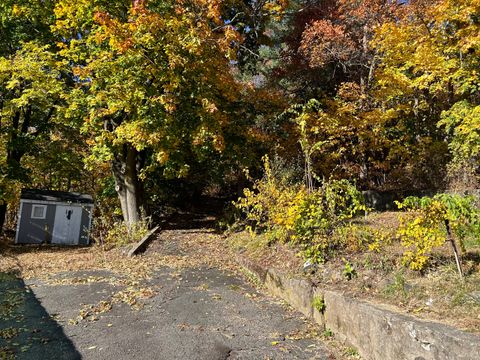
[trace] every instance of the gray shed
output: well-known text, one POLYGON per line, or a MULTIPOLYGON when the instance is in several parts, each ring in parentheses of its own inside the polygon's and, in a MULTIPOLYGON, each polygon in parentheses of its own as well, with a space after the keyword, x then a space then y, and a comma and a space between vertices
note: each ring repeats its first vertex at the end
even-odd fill
POLYGON ((24 189, 21 194, 15 243, 22 244, 39 244, 43 243, 67 245, 89 245, 89 231, 91 226, 93 206, 93 198, 89 195, 69 192, 24 189))

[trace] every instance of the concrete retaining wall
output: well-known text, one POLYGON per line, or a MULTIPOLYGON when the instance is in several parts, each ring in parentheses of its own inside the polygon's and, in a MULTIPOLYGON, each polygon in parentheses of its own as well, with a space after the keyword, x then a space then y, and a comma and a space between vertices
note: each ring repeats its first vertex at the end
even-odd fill
POLYGON ((291 278, 276 270, 262 268, 245 258, 241 258, 239 262, 250 271, 255 274, 267 289, 274 295, 283 299, 300 312, 314 320, 326 329, 330 329, 339 340, 355 347, 363 358, 371 360, 469 360, 480 359, 480 337, 464 332, 443 324, 420 320, 411 316, 398 313, 374 304, 356 299, 338 292, 323 290, 308 280, 291 278), (313 301, 316 297, 323 299, 324 309, 320 312, 312 306, 313 301))

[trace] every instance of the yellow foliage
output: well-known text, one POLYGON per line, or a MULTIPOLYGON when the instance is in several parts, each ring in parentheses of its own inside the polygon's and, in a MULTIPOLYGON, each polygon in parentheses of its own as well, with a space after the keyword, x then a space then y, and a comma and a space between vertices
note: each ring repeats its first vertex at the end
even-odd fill
POLYGON ((340 245, 350 251, 355 252, 367 250, 373 252, 379 252, 387 245, 391 243, 393 235, 384 229, 381 230, 372 228, 370 226, 352 223, 349 223, 344 226, 337 228, 332 237, 332 241, 340 245))
POLYGON ((122 222, 113 223, 107 233, 103 240, 103 244, 108 248, 123 246, 140 241, 149 231, 149 224, 147 220, 142 220, 132 224, 128 227, 126 223, 122 221, 122 222))
POLYGON ((428 113, 427 118, 439 127, 445 127, 446 133, 450 135, 449 146, 452 152, 451 173, 470 173, 478 180, 478 155, 480 147, 477 106, 479 101, 471 95, 478 93, 479 76, 478 75, 480 43, 480 24, 478 20, 480 5, 479 0, 440 0, 438 1, 410 1, 403 4, 398 16, 391 19, 378 28, 372 44, 382 56, 376 75, 378 96, 389 107, 393 107, 398 113, 399 120, 413 116, 418 117, 422 112, 428 113))
POLYGON ((236 204, 237 208, 245 213, 247 223, 253 223, 256 227, 265 228, 269 230, 276 229, 277 240, 284 241, 288 240, 293 235, 293 230, 296 223, 300 216, 301 205, 305 200, 307 193, 303 186, 289 186, 277 180, 273 174, 268 156, 263 156, 265 176, 262 180, 255 182, 252 191, 248 188, 244 189, 244 197, 240 198, 236 204))
POLYGON ((446 242, 446 235, 445 231, 441 226, 441 219, 445 218, 447 211, 446 206, 440 201, 434 200, 427 206, 421 209, 408 211, 405 215, 400 218, 400 225, 398 231, 398 235, 401 240, 401 244, 407 249, 404 253, 402 262, 405 266, 409 266, 413 270, 421 270, 425 268, 432 250, 441 246, 446 242))
POLYGON ((271 241, 287 241, 303 245, 305 249, 305 255, 315 261, 320 261, 326 257, 332 241, 336 241, 332 236, 336 230, 360 211, 366 210, 362 200, 361 193, 351 184, 347 181, 333 181, 325 182, 322 187, 308 191, 304 185, 291 185, 272 171, 269 158, 264 156, 264 177, 254 183, 253 189, 244 189, 244 196, 234 204, 245 217, 247 228, 254 234, 253 230, 266 232, 271 241))

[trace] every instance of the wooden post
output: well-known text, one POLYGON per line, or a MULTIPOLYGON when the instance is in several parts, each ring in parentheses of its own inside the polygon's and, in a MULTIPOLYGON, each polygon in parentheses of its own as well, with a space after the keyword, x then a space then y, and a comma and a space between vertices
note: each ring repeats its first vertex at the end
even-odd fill
POLYGON ((445 222, 447 234, 447 238, 451 245, 453 250, 457 267, 460 276, 463 280, 463 274, 461 266, 460 258, 458 250, 454 239, 452 235, 450 226, 448 218, 447 220, 446 218, 445 222))

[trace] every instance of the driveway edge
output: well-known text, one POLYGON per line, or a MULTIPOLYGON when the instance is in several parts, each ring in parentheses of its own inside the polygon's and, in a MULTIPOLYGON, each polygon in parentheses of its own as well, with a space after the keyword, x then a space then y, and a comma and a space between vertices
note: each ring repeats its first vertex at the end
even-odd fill
POLYGON ((293 307, 326 329, 332 331, 337 339, 355 348, 363 358, 371 360, 398 360, 402 359, 421 360, 472 360, 478 358, 480 351, 480 337, 441 323, 421 320, 409 315, 401 314, 366 301, 356 299, 344 293, 318 288, 308 279, 291 277, 275 269, 266 269, 242 255, 238 255, 237 260, 240 265, 257 276, 260 283, 272 294, 285 300, 293 307))

